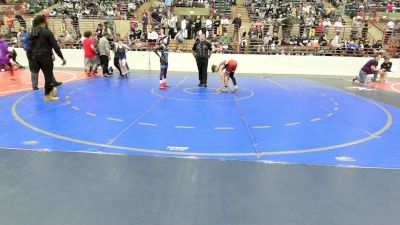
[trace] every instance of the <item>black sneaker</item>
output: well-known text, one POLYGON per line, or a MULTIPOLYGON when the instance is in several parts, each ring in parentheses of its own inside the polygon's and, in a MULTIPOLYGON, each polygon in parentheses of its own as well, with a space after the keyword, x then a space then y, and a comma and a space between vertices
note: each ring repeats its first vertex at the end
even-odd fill
POLYGON ((33 87, 34 92, 35 91, 40 89, 37 87, 33 87))
POLYGON ((53 85, 54 86, 56 87, 62 85, 62 82, 54 82, 53 85))
POLYGON ((203 85, 204 84, 200 83, 199 82, 198 87, 202 87, 203 85))
POLYGON ((203 84, 203 87, 207 87, 207 84, 203 84))

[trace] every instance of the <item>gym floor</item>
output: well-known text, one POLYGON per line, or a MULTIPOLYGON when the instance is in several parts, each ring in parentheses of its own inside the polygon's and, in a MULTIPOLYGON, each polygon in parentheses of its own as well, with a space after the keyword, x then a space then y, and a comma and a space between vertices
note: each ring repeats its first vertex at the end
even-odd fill
POLYGON ((168 80, 171 87, 166 90, 158 90, 158 74, 146 72, 133 72, 128 79, 112 78, 100 78, 84 79, 83 73, 71 71, 56 71, 56 78, 65 82, 59 89, 60 101, 48 103, 43 102, 43 90, 31 91, 28 71, 20 71, 12 81, 5 73, 0 73, 0 105, 0 181, 0 224, 317 224, 398 224, 400 212, 399 201, 400 169, 400 81, 392 78, 390 83, 362 86, 352 83, 350 77, 238 75, 239 90, 235 93, 216 93, 218 81, 217 76, 209 75, 209 88, 198 88, 195 74, 170 73, 168 80))

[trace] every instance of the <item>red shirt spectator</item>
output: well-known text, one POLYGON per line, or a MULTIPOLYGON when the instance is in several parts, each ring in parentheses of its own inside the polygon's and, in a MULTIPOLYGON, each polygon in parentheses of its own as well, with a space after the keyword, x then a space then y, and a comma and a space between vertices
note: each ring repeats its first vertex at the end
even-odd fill
POLYGON ((323 33, 323 23, 322 18, 317 25, 315 29, 316 34, 320 35, 321 34, 323 33))
POLYGON ((84 57, 87 58, 91 58, 95 56, 96 56, 96 52, 95 51, 92 47, 93 45, 93 48, 95 44, 93 40, 89 37, 90 38, 87 38, 83 41, 82 46, 83 44, 84 53, 84 57))
POLYGON ((392 12, 393 8, 393 6, 394 6, 392 2, 388 2, 386 6, 387 10, 387 12, 392 12))
POLYGON ((6 18, 6 22, 9 29, 10 27, 10 29, 14 27, 14 23, 15 19, 11 16, 7 16, 6 18))
POLYGON ((133 19, 135 18, 131 18, 130 23, 130 30, 133 31, 135 30, 136 26, 137 25, 135 20, 133 19))

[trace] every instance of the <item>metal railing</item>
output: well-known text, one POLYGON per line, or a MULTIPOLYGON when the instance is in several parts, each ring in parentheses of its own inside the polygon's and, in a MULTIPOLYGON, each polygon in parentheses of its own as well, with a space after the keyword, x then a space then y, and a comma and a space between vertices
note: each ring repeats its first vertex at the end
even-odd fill
MULTIPOLYGON (((317 56, 332 56, 355 57, 372 57, 379 50, 383 51, 388 55, 392 57, 397 56, 400 45, 398 41, 391 39, 390 45, 387 47, 382 49, 366 48, 351 49, 345 46, 337 48, 330 46, 305 46, 283 45, 266 45, 261 42, 245 45, 240 45, 233 41, 225 44, 218 43, 213 45, 213 53, 218 54, 218 53, 229 54, 247 54, 270 55, 308 56, 310 55, 317 56)), ((156 43, 147 41, 136 40, 132 41, 124 41, 130 47, 130 51, 152 51, 156 45, 156 43)), ((169 48, 171 52, 192 52, 193 43, 188 43, 178 44, 175 40, 171 40, 169 48)), ((59 46, 63 49, 82 49, 82 44, 78 41, 65 41, 59 40, 59 46)), ((16 47, 22 47, 22 43, 12 43, 16 47)))
MULTIPOLYGON (((372 57, 378 50, 373 48, 351 49, 344 46, 339 48, 337 48, 330 46, 320 46, 316 47, 308 46, 278 45, 279 46, 258 44, 244 46, 236 44, 235 42, 226 43, 226 48, 221 44, 214 45, 213 53, 234 54, 247 54, 270 55, 292 55, 303 56, 307 55, 320 56, 335 56, 358 57, 372 57)), ((152 51, 156 45, 155 42, 137 41, 126 42, 131 51, 152 51)), ((169 46, 170 52, 192 52, 193 43, 187 43, 179 44, 173 40, 169 46)), ((59 44, 63 48, 81 49, 81 44, 76 42, 64 42, 59 44)), ((394 57, 395 49, 393 46, 381 49, 389 55, 394 57)))

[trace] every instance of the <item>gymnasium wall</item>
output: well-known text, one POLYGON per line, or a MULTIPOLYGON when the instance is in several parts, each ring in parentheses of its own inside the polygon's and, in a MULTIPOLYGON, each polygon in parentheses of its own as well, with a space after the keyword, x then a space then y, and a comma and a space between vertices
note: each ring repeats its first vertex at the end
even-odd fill
MULTIPOLYGON (((357 75, 361 67, 367 62, 369 58, 353 57, 311 56, 297 56, 275 55, 237 55, 213 54, 210 59, 209 64, 209 69, 212 64, 216 64, 225 59, 236 59, 239 63, 236 73, 243 74, 278 74, 301 75, 328 75, 351 76, 357 75)), ((159 71, 159 58, 152 52, 145 52, 129 51, 127 55, 128 62, 131 70, 144 70, 159 71)), ((197 72, 196 62, 191 53, 169 53, 169 71, 184 72, 197 72)), ((82 70, 84 63, 83 50, 67 49, 63 49, 62 51, 67 62, 66 68, 82 70)), ((400 65, 400 59, 391 59, 395 72, 389 75, 391 77, 396 77, 400 78, 400 72, 398 69, 400 65)), ((17 60, 25 66, 29 65, 23 49, 16 49, 18 56, 17 60)), ((55 63, 55 67, 61 67, 61 61, 58 57, 55 63)), ((110 63, 114 62, 111 59, 110 63)))

